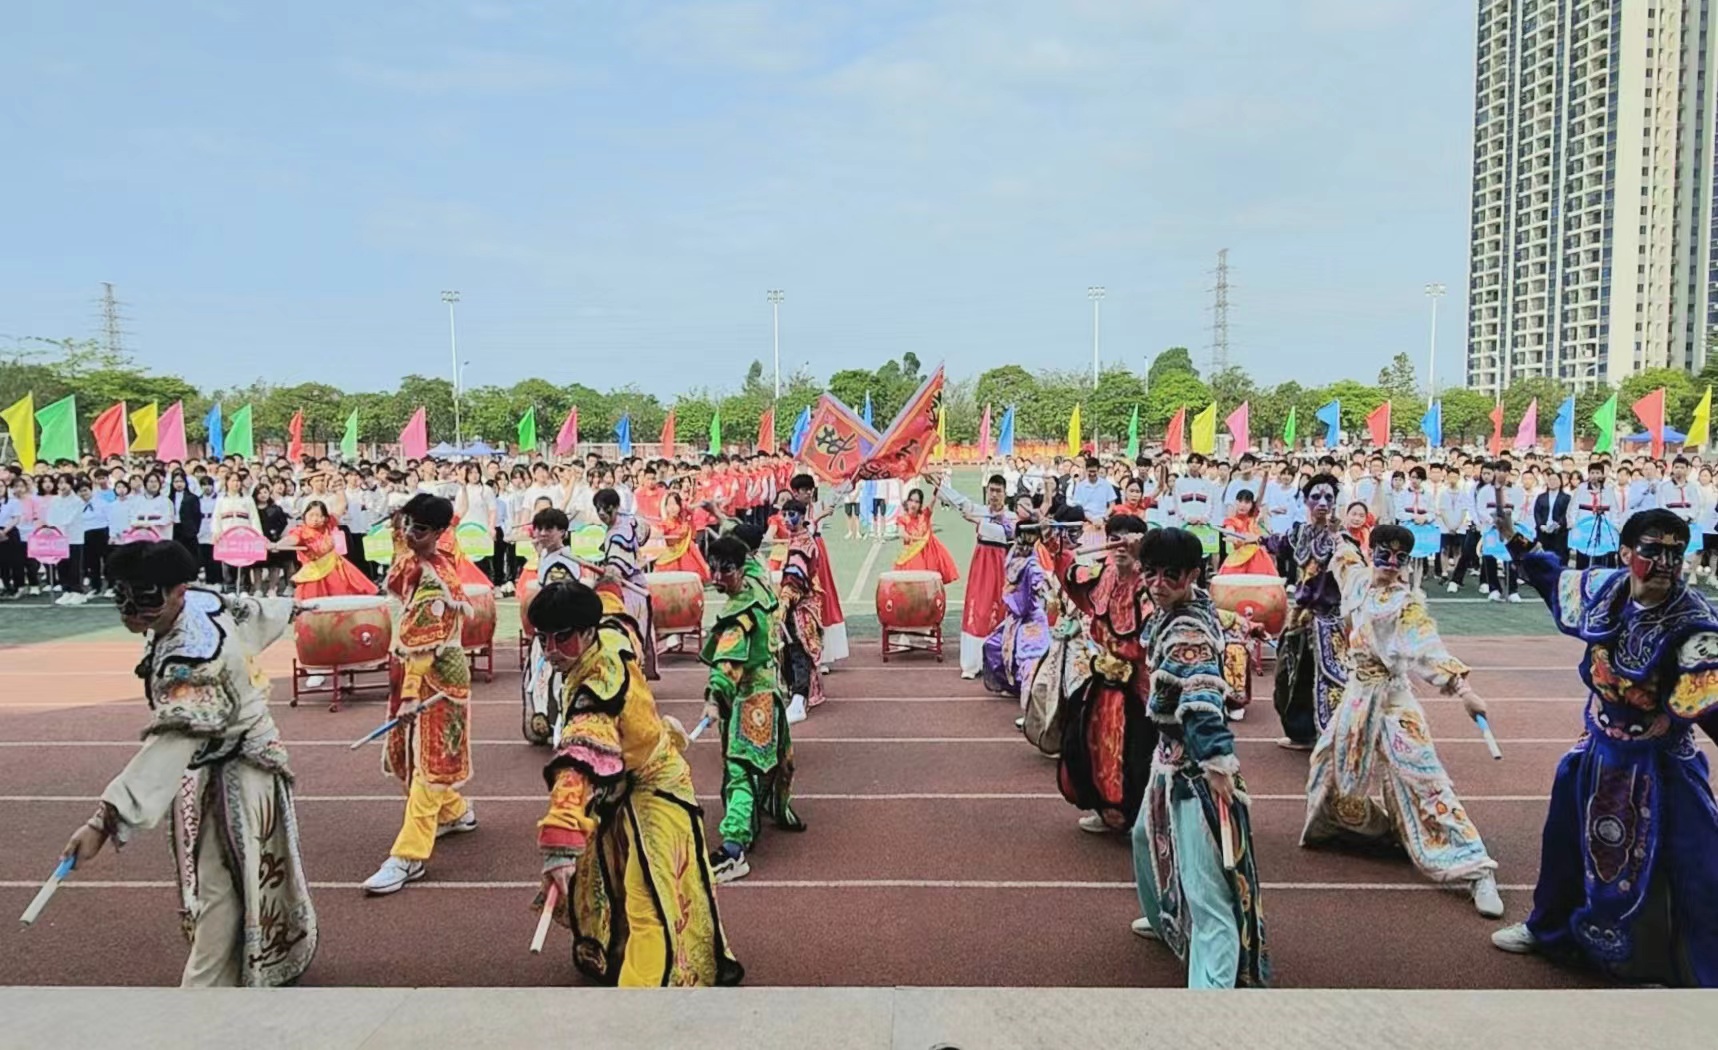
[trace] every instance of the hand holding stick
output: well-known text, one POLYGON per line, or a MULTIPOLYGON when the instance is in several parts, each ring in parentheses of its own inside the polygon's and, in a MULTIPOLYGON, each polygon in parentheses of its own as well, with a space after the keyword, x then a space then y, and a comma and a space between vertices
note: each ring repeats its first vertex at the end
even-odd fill
POLYGON ((61 858, 53 873, 43 885, 21 916, 20 922, 26 927, 33 924, 61 884, 75 867, 76 857, 68 855, 61 858))
POLYGON ((530 953, 541 954, 559 901, 559 886, 551 883, 545 891, 540 916, 530 946, 530 953))
POLYGON ((356 750, 369 743, 384 736, 402 722, 438 703, 447 699, 446 695, 440 692, 410 712, 400 714, 386 721, 366 735, 351 744, 348 750, 356 750))
POLYGON ((1494 760, 1501 760, 1503 756, 1485 715, 1479 714, 1474 716, 1474 720, 1480 729, 1489 752, 1494 760))

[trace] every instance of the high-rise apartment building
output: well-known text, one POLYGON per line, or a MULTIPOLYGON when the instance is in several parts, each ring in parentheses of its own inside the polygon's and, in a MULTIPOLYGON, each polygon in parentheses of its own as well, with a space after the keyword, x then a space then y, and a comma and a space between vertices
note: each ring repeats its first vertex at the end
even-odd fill
POLYGON ((1478 390, 1495 391, 1522 377, 1545 376, 1580 387, 1617 382, 1642 369, 1667 366, 1698 369, 1704 362, 1708 326, 1718 323, 1718 261, 1711 250, 1718 223, 1713 204, 1713 167, 1718 155, 1714 108, 1718 37, 1709 19, 1718 0, 1479 0, 1470 260, 1467 383, 1478 390))

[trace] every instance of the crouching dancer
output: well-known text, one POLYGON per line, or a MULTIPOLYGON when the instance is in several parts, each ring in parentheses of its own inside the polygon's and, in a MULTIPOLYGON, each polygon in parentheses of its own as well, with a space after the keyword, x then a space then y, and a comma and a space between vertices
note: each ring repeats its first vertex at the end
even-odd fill
POLYGON ((267 707, 267 683, 254 658, 286 631, 294 611, 292 600, 226 596, 188 585, 198 577, 198 562, 177 542, 128 543, 114 551, 108 566, 122 623, 133 633, 145 635, 145 655, 138 667, 151 713, 142 748, 104 791, 96 814, 72 836, 64 851, 83 870, 110 839, 119 847, 172 812, 171 839, 190 954, 181 978, 183 987, 278 986, 292 983, 308 968, 317 946, 317 926, 302 865, 287 753, 267 707))

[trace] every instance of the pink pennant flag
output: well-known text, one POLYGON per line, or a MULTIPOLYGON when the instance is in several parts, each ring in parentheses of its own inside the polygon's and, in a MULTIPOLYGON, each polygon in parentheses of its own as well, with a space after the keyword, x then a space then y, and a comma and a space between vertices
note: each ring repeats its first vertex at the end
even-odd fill
POLYGON ((562 425, 556 438, 555 449, 557 455, 564 456, 570 453, 578 443, 579 431, 578 408, 574 405, 570 410, 562 425))
POLYGON ((1517 433, 1514 439, 1513 447, 1518 450, 1533 448, 1537 442, 1537 399, 1533 399, 1528 407, 1520 422, 1517 433))
POLYGON ((407 459, 422 459, 428 454, 427 423, 425 407, 418 407, 399 437, 403 456, 407 459))
POLYGON ((979 454, 981 459, 988 459, 991 454, 991 407, 988 403, 984 409, 981 419, 979 430, 979 454))
POLYGON ((1250 449, 1250 402, 1244 402, 1227 416, 1225 424, 1234 440, 1232 453, 1237 455, 1250 449))
POLYGON ((177 461, 182 462, 187 459, 187 450, 184 417, 184 405, 180 400, 160 415, 157 428, 157 442, 155 458, 161 462, 166 463, 177 461))

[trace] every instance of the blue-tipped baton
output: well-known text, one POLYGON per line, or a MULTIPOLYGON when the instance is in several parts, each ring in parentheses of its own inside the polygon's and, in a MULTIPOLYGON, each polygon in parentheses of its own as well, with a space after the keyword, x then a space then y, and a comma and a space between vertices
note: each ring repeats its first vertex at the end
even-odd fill
POLYGON ((1503 756, 1485 715, 1475 715, 1474 719, 1482 734, 1487 747, 1494 760, 1501 760, 1503 756))
POLYGON ((712 720, 706 716, 700 720, 688 737, 688 743, 695 743, 699 738, 711 724, 712 720))
MULTIPOLYGON (((384 736, 408 716, 403 714, 390 719, 350 745, 349 750, 355 750, 384 736)), ((442 701, 448 699, 444 693, 438 693, 429 700, 420 705, 412 714, 417 714, 442 701)))
POLYGON ((69 875, 75 866, 75 856, 66 856, 61 858, 53 873, 40 889, 23 913, 20 921, 25 927, 33 924, 61 884, 69 875))

